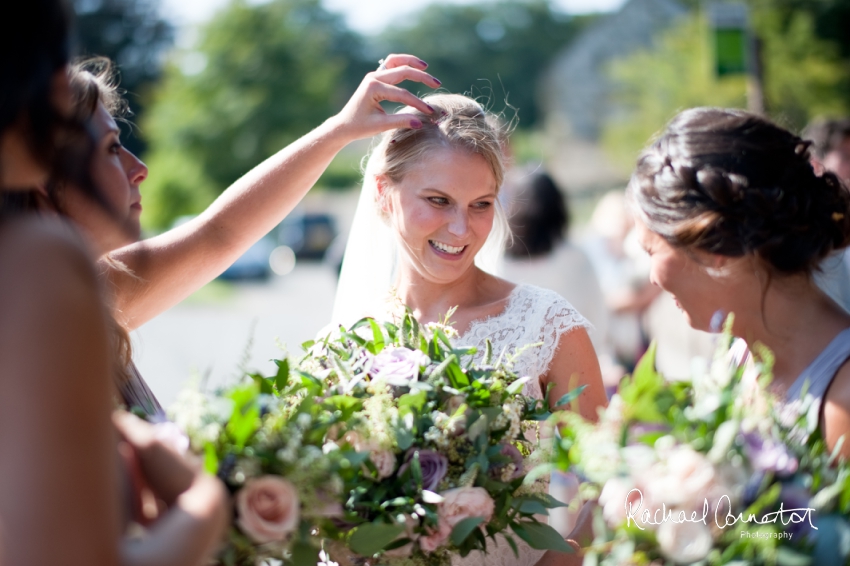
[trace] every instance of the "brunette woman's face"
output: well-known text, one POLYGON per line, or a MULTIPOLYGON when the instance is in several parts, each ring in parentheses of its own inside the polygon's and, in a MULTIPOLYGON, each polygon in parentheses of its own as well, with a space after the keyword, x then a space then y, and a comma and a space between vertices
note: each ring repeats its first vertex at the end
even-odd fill
POLYGON ((635 226, 637 239, 650 257, 650 278, 651 282, 671 294, 677 305, 683 312, 690 326, 698 330, 713 331, 712 325, 714 314, 718 311, 729 312, 728 305, 727 288, 709 273, 708 266, 711 262, 710 254, 704 254, 706 258, 695 256, 701 252, 688 253, 682 249, 671 245, 661 236, 649 230, 643 222, 637 220, 635 226))
POLYGON ((405 258, 421 277, 436 283, 450 283, 457 280, 473 266, 475 256, 484 244, 491 231, 495 212, 497 189, 495 178, 485 159, 479 155, 448 149, 440 149, 429 154, 413 166, 398 184, 379 178, 379 189, 383 196, 383 207, 399 237, 405 258))
POLYGON ((104 254, 138 240, 140 236, 140 225, 141 203, 140 184, 147 176, 148 170, 144 163, 121 145, 118 126, 103 104, 99 102, 97 108, 89 122, 97 141, 91 165, 92 178, 110 209, 105 211, 102 206, 74 190, 66 191, 64 202, 67 214, 84 230, 98 253, 104 254))
MULTIPOLYGON (((49 171, 37 158, 32 152, 27 141, 27 133, 28 123, 25 116, 21 116, 12 126, 5 131, 0 133, 0 190, 31 190, 46 183, 49 171)), ((67 68, 63 67, 53 75, 51 100, 55 109, 64 116, 71 115, 72 101, 67 68)))

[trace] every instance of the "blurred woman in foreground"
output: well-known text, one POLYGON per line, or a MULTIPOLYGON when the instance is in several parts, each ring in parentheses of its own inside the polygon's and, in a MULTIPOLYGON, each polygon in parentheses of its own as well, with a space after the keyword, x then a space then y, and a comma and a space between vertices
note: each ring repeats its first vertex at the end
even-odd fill
MULTIPOLYGON (((210 555, 225 524, 225 497, 220 482, 196 471, 157 439, 149 427, 121 414, 115 421, 123 438, 120 442, 112 422, 111 348, 106 311, 103 307, 93 263, 82 241, 60 223, 26 216, 3 214, 0 221, 0 454, 0 563, 17 566, 53 564, 79 565, 148 564, 200 564, 210 555), (123 505, 134 494, 132 477, 140 481, 169 508, 144 541, 122 539, 123 527, 131 518, 132 505, 123 505), (118 448, 127 459, 126 472, 122 475, 118 448)), ((91 184, 88 167, 91 145, 82 124, 74 119, 67 72, 68 30, 66 13, 58 0, 34 0, 10 5, 0 13, 0 200, 20 201, 21 192, 45 184, 51 174, 77 187, 95 206, 105 204, 91 184)))

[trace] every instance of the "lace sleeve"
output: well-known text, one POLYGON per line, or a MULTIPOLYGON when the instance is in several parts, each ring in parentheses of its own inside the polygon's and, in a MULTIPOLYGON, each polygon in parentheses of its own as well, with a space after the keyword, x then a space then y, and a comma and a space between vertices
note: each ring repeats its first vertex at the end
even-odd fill
POLYGON ((519 285, 512 293, 507 309, 499 315, 473 323, 461 339, 462 344, 477 347, 479 352, 476 357, 481 358, 486 340, 490 340, 495 353, 510 353, 530 344, 542 344, 538 347, 526 349, 515 359, 513 369, 517 374, 534 378, 527 383, 525 394, 542 399, 542 393, 538 378, 547 371, 563 334, 577 328, 591 328, 590 324, 569 302, 554 291, 529 285, 519 285))
POLYGON ((535 295, 536 310, 541 314, 537 325, 533 325, 538 329, 539 335, 538 341, 542 342, 534 373, 539 376, 546 374, 558 348, 562 335, 578 328, 592 329, 590 322, 583 316, 564 298, 550 290, 533 287, 535 295))

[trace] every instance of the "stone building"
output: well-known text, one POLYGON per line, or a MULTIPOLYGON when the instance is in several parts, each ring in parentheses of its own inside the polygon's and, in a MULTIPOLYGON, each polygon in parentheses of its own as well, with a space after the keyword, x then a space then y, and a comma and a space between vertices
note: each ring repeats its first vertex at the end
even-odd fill
POLYGON ((628 177, 628 172, 610 162, 599 145, 601 130, 606 120, 617 114, 616 104, 611 100, 612 84, 606 73, 608 64, 618 58, 651 46, 654 38, 674 21, 687 13, 687 9, 673 0, 629 0, 616 12, 602 17, 585 31, 562 52, 556 58, 542 80, 540 89, 541 105, 546 115, 546 132, 551 144, 550 155, 547 164, 558 180, 572 192, 586 193, 621 186, 628 177))

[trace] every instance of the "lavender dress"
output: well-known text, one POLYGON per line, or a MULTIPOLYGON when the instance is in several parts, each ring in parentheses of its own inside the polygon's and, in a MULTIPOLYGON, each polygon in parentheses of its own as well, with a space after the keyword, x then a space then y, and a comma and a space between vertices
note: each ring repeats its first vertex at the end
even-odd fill
POLYGON ((165 412, 153 393, 141 375, 134 363, 131 362, 128 368, 128 373, 129 379, 118 384, 119 390, 123 403, 130 409, 136 408, 142 410, 147 416, 153 420, 165 420, 165 412))

